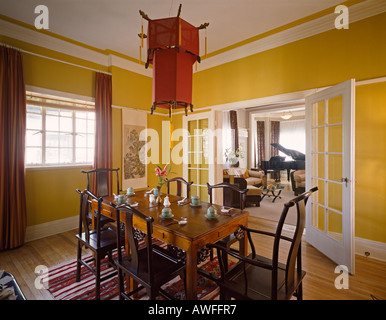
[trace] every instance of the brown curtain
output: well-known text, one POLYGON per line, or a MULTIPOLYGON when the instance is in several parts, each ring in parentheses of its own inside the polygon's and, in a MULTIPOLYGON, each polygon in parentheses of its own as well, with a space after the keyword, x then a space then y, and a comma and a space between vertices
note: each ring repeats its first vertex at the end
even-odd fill
POLYGON ((259 169, 261 166, 261 162, 264 161, 265 161, 265 121, 257 121, 257 144, 256 148, 257 162, 256 164, 259 169))
MULTIPOLYGON (((95 116, 96 120, 95 141, 95 147, 94 168, 112 168, 112 79, 111 75, 100 73, 96 73, 95 82, 95 116)), ((96 193, 96 180, 94 176, 93 183, 93 192, 96 193)), ((111 195, 111 175, 109 178, 109 192, 111 195)))
POLYGON ((25 144, 26 122, 26 97, 23 70, 23 66, 21 53, 14 49, 3 46, 0 46, 0 153, 0 250, 12 249, 20 246, 24 243, 26 227, 26 206, 25 183, 25 144))
MULTIPOLYGON (((280 129, 280 121, 271 121, 271 143, 279 143, 280 129)), ((271 156, 276 156, 279 154, 279 150, 276 148, 272 146, 271 147, 271 156)))
MULTIPOLYGON (((238 149, 239 147, 239 136, 238 131, 237 116, 237 112, 233 110, 231 110, 230 113, 230 125, 231 129, 234 134, 233 138, 232 136, 233 142, 233 146, 234 150, 238 149)), ((238 162, 232 167, 237 167, 239 166, 239 162, 238 162)))

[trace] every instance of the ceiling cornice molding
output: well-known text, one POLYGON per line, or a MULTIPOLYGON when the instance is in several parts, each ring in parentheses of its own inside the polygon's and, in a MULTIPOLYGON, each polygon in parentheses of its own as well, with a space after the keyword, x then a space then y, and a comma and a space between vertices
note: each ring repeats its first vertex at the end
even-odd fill
MULTIPOLYGON (((334 21, 337 16, 333 11, 332 13, 308 22, 298 25, 277 33, 219 54, 202 60, 195 72, 198 72, 253 55, 262 52, 291 43, 300 40, 328 31, 334 29, 335 27, 334 21)), ((368 18, 381 13, 386 12, 386 2, 377 0, 369 0, 350 6, 349 9, 349 21, 352 23, 368 18)))
POLYGON ((150 68, 146 69, 144 65, 126 59, 113 54, 109 54, 108 57, 108 67, 113 66, 117 67, 133 72, 144 75, 145 76, 152 77, 152 69, 150 68))
POLYGON ((58 38, 33 30, 7 21, 0 19, 0 34, 14 39, 62 53, 95 63, 104 66, 108 66, 106 55, 96 51, 80 46, 58 38))
MULTIPOLYGON (((108 49, 106 54, 90 49, 85 46, 78 45, 32 29, 4 20, 0 18, 0 34, 11 38, 65 54, 91 62, 107 67, 115 66, 120 68, 146 76, 152 77, 152 69, 146 69, 143 65, 110 53, 108 49)), ((266 37, 205 59, 201 60, 197 67, 197 71, 193 67, 193 72, 198 72, 240 59, 271 49, 321 33, 334 29, 334 20, 337 14, 332 13, 316 19, 271 35, 266 37)), ((377 0, 369 0, 349 6, 350 23, 362 20, 381 13, 386 12, 386 2, 377 0)))
POLYGON ((152 69, 145 69, 144 65, 126 59, 113 54, 104 54, 94 50, 81 46, 29 28, 1 19, 0 20, 0 34, 5 36, 34 45, 75 57, 107 67, 114 66, 133 72, 147 76, 152 78, 152 69))

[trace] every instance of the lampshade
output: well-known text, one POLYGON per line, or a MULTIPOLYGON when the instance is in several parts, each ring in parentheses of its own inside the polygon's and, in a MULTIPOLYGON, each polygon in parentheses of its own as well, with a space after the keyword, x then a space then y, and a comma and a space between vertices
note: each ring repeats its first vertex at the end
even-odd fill
POLYGON ((293 117, 291 116, 293 116, 291 112, 283 112, 281 116, 282 119, 287 120, 291 118, 293 117))

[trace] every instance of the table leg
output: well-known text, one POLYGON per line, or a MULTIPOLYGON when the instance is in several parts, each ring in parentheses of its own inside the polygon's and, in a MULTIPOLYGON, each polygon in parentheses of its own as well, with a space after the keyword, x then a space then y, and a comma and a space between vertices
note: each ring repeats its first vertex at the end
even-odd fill
MULTIPOLYGON (((124 274, 127 286, 127 292, 130 292, 137 288, 138 285, 136 281, 128 275, 126 274, 124 274)), ((126 225, 126 215, 121 215, 121 221, 123 221, 125 225, 125 250, 127 255, 130 251, 131 250, 130 247, 128 240, 128 235, 126 225)), ((137 297, 138 292, 133 295, 134 298, 137 297)))
POLYGON ((273 201, 271 202, 275 202, 276 198, 280 198, 281 200, 281 196, 280 195, 282 190, 280 189, 278 193, 276 195, 273 190, 272 193, 274 197, 273 201))
POLYGON ((186 295, 186 299, 189 300, 197 300, 197 249, 195 246, 191 245, 189 249, 186 252, 186 289, 185 287, 186 295))

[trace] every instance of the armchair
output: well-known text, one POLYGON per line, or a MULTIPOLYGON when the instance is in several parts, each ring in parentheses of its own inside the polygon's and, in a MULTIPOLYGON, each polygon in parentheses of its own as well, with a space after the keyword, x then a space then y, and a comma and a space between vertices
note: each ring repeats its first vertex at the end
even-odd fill
POLYGON ((292 171, 290 175, 291 176, 291 180, 292 190, 294 191, 294 195, 296 196, 304 192, 305 192, 305 170, 295 170, 297 171, 292 171))

